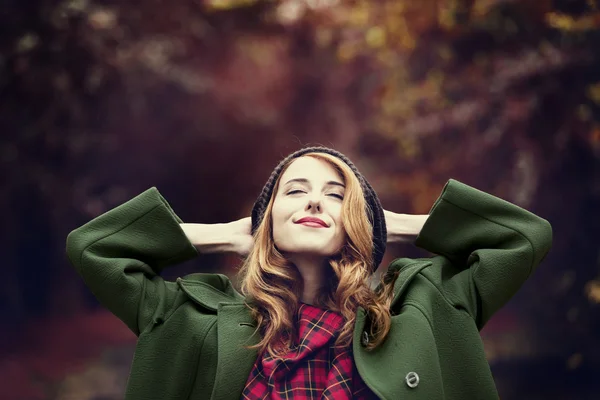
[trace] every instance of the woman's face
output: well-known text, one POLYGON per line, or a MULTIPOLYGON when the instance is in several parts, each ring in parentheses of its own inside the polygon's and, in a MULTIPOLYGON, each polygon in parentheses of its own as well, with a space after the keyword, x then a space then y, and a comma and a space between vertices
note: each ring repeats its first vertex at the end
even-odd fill
POLYGON ((342 225, 341 216, 342 204, 345 190, 341 176, 329 163, 312 157, 300 157, 291 163, 280 179, 278 190, 275 197, 272 209, 272 218, 273 236, 275 244, 279 250, 284 253, 327 257, 337 254, 345 243, 345 231, 342 225))

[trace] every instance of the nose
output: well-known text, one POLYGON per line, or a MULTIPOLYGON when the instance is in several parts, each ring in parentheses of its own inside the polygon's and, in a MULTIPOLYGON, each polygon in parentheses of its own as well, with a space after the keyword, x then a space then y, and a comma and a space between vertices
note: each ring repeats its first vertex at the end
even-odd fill
POLYGON ((305 209, 306 211, 310 210, 314 212, 321 212, 322 208, 321 203, 321 199, 319 195, 315 194, 316 195, 313 195, 309 198, 305 209))

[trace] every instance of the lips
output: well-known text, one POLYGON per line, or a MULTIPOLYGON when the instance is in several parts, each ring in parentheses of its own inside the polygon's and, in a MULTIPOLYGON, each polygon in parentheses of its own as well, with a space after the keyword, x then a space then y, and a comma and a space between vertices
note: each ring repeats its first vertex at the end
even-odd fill
POLYGON ((296 221, 296 224, 303 224, 308 226, 321 227, 325 227, 327 228, 328 226, 324 221, 318 218, 312 217, 305 217, 296 221))

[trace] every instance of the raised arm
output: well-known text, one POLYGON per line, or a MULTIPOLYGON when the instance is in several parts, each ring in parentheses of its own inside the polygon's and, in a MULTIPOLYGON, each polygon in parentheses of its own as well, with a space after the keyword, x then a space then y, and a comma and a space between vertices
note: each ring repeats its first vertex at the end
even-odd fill
POLYGON ((253 244, 253 238, 251 234, 251 217, 246 217, 233 222, 213 224, 185 223, 181 223, 180 226, 190 241, 200 253, 215 253, 230 252, 245 256, 248 254, 253 244))
POLYGON ((67 238, 66 250, 69 259, 86 284, 98 299, 100 303, 124 322, 137 336, 153 321, 158 321, 166 316, 177 300, 178 292, 172 282, 165 282, 158 276, 161 270, 167 266, 191 259, 198 255, 197 251, 188 239, 179 225, 181 221, 158 191, 156 187, 152 187, 134 198, 103 214, 71 232, 67 238))
POLYGON ((69 259, 87 285, 102 304, 125 323, 137 336, 153 323, 165 320, 181 299, 181 294, 175 283, 163 280, 159 275, 163 268, 195 258, 200 252, 234 251, 240 248, 239 244, 233 245, 230 240, 244 236, 232 232, 242 228, 239 220, 235 223, 210 225, 202 224, 184 224, 156 188, 152 187, 132 199, 101 215, 71 232, 67 238, 66 251, 69 259))
POLYGON ((513 204, 454 180, 449 180, 427 217, 421 216, 413 216, 409 218, 413 227, 411 232, 400 237, 416 236, 416 245, 448 259, 450 263, 441 274, 442 287, 448 298, 471 313, 480 329, 488 321, 490 317, 512 297, 548 253, 552 242, 552 229, 547 221, 513 204), (418 229, 419 222, 423 222, 422 229, 418 229))

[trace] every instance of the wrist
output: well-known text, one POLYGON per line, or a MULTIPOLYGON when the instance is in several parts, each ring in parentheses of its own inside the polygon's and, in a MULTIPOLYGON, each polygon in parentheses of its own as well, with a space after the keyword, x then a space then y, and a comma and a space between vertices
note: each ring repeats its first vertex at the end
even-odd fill
POLYGON ((430 215, 422 215, 400 214, 386 211, 386 219, 388 243, 400 243, 413 242, 419 234, 428 218, 430 215))
POLYGON ((208 224, 190 223, 179 224, 188 238, 188 239, 197 250, 201 253, 220 253, 233 251, 233 227, 227 223, 208 224))

